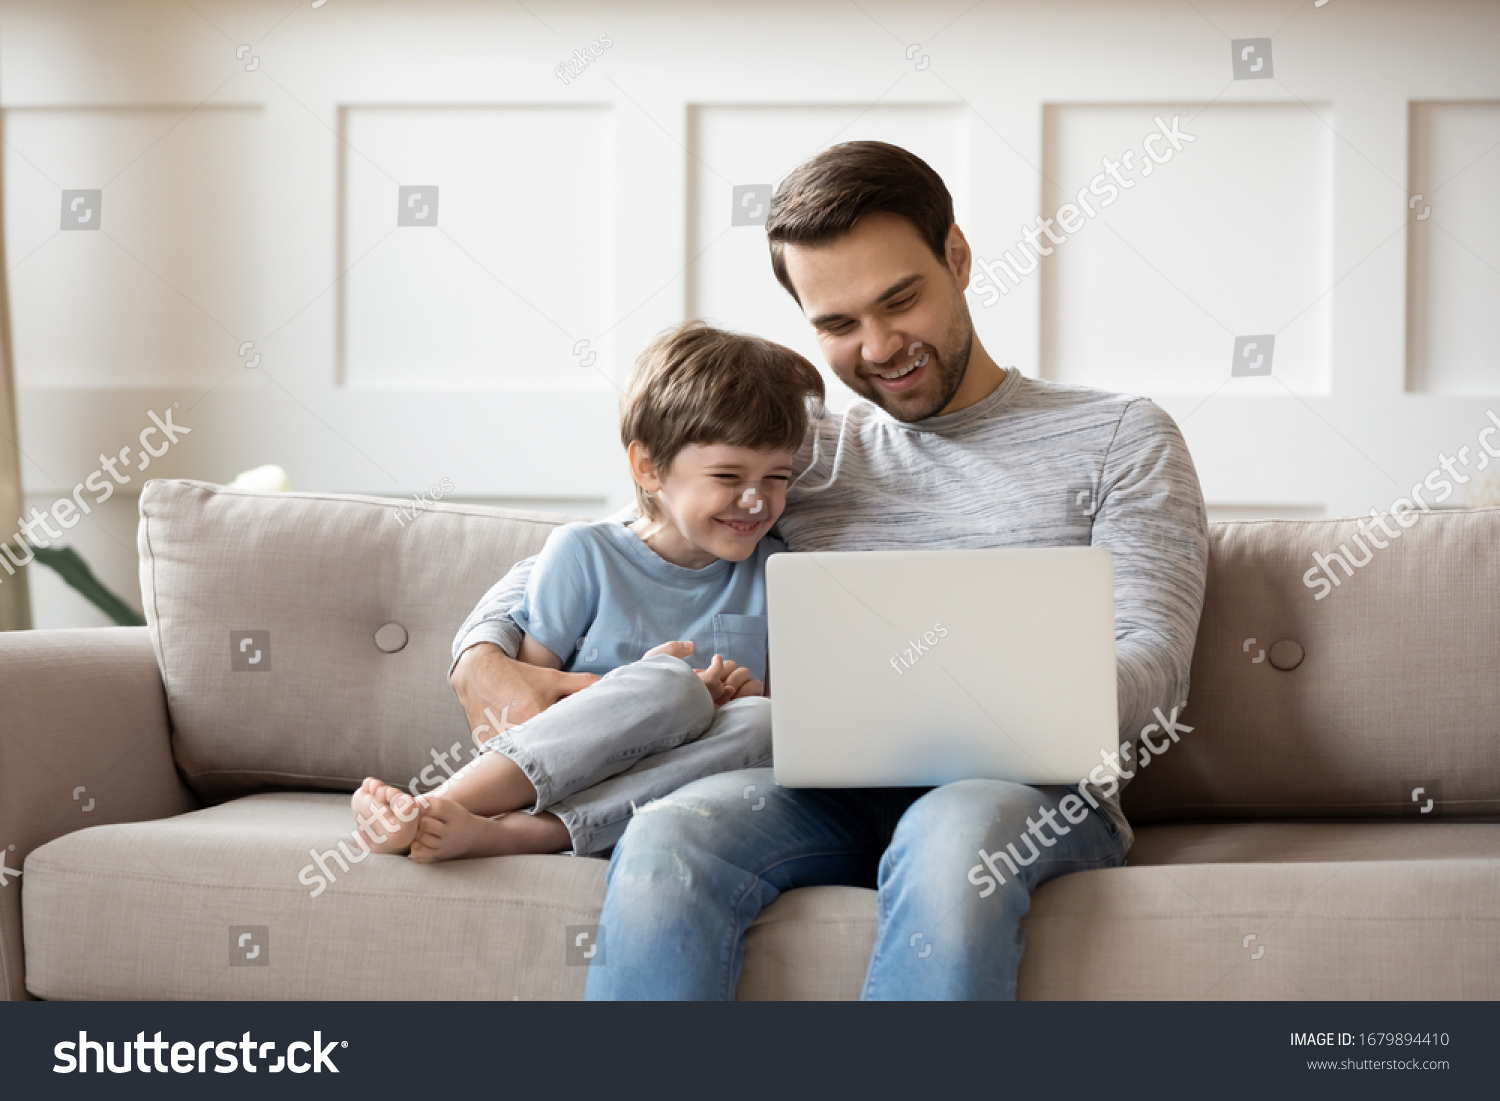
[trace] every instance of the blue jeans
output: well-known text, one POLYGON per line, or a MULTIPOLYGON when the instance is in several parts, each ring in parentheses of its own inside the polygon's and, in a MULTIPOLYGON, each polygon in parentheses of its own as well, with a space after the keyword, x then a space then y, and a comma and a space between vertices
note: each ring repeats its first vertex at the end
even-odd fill
POLYGON ((601 922, 609 945, 606 965, 589 969, 587 998, 733 1000, 744 959, 746 932, 761 910, 786 890, 829 883, 878 889, 878 933, 861 996, 866 999, 1014 999, 1023 941, 1019 926, 1035 887, 1061 874, 1123 865, 1126 845, 1102 811, 1091 808, 1076 825, 1057 814, 1055 831, 1040 830, 1040 845, 1026 838, 1028 816, 1038 821, 1076 789, 984 780, 962 781, 930 789, 792 789, 775 786, 769 767, 703 778, 637 812, 612 856, 601 922), (998 854, 1013 842, 1019 858, 1014 874, 998 854), (1004 882, 980 895, 993 870, 1004 882), (981 848, 991 857, 994 870, 980 860, 981 848))
POLYGON ((549 810, 568 828, 574 855, 590 855, 608 849, 620 839, 635 806, 643 806, 700 777, 765 764, 772 756, 770 701, 760 696, 734 700, 715 711, 711 696, 694 671, 681 659, 659 655, 616 668, 590 687, 565 698, 527 722, 508 728, 485 743, 484 750, 507 756, 519 766, 539 793, 531 814, 549 810))

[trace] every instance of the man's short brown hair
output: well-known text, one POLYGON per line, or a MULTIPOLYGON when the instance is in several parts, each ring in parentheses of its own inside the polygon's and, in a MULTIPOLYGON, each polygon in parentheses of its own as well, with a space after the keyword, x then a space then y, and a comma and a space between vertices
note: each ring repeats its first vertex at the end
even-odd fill
POLYGON ((946 267, 946 239, 954 218, 952 197, 939 175, 923 160, 899 146, 873 141, 855 141, 835 145, 798 166, 784 179, 771 200, 766 226, 773 270, 780 284, 801 304, 784 265, 785 244, 816 246, 828 243, 852 229, 860 218, 875 211, 888 213, 908 219, 938 260, 946 267))
MULTIPOLYGON (((820 407, 825 395, 823 380, 814 366, 798 352, 758 337, 726 331, 697 320, 660 336, 640 354, 621 401, 621 440, 626 447, 638 439, 662 474, 685 446, 720 444, 763 450, 797 450, 806 432, 810 398, 820 407)), ((636 500, 643 516, 656 517, 656 503, 637 485, 636 500)))

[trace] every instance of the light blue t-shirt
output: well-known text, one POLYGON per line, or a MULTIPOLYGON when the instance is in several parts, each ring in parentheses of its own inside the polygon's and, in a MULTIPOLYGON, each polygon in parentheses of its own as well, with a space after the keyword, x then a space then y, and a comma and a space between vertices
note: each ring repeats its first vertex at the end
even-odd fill
POLYGON ((684 568, 659 557, 621 521, 574 523, 554 529, 531 571, 523 603, 511 616, 522 630, 562 659, 564 671, 603 674, 642 658, 645 652, 667 641, 684 640, 696 643, 688 664, 705 669, 715 653, 748 669, 756 679, 765 681, 767 658, 767 612, 764 570, 766 558, 787 548, 778 539, 763 537, 752 556, 738 563, 720 559, 699 570, 684 568))

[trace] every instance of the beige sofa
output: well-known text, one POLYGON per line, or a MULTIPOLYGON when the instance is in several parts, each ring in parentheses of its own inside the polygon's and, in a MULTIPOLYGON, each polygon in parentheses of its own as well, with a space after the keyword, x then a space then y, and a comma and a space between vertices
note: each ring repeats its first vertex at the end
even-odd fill
MULTIPOLYGON (((606 863, 558 856, 466 861, 424 868, 399 857, 312 860, 350 837, 346 793, 367 773, 404 781, 470 738, 445 676, 454 627, 512 561, 537 549, 559 518, 437 504, 413 519, 394 516, 402 502, 332 495, 261 495, 194 482, 154 482, 141 496, 141 576, 149 628, 0 635, 0 852, 0 964, 8 997, 63 999, 579 998, 586 978, 569 929, 597 921, 606 863)), ((1028 919, 1019 994, 1025 998, 1500 998, 1500 509, 1427 514, 1320 601, 1302 580, 1314 554, 1353 544, 1354 520, 1215 524, 1207 594, 1181 739, 1141 771, 1124 798, 1138 836, 1127 867, 1068 876, 1038 890, 1028 919)), ((827 886, 788 892, 751 929, 741 998, 856 997, 876 927, 873 891, 827 886)))

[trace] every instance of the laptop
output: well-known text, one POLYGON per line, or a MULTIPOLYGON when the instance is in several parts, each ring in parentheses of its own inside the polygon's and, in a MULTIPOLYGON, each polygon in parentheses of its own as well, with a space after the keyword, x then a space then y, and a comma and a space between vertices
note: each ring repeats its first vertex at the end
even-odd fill
POLYGON ((1033 785, 1077 783, 1119 746, 1112 555, 1101 546, 1029 549, 781 553, 768 559, 769 665, 775 780, 787 787, 860 787, 933 786, 968 778, 1004 779, 1033 785))

